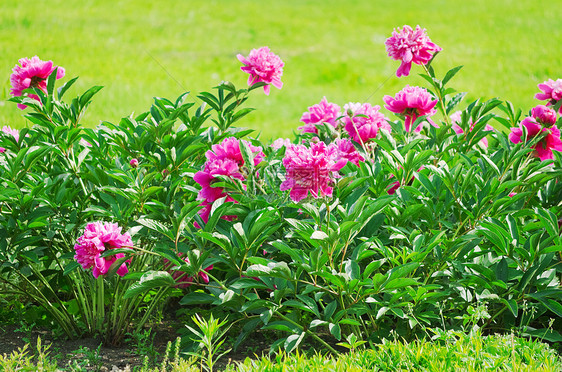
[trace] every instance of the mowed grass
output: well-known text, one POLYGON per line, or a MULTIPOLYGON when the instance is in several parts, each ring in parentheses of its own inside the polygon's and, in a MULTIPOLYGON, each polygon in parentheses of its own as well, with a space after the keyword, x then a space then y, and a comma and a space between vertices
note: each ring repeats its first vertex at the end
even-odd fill
POLYGON ((509 100, 526 111, 538 103, 534 98, 538 84, 550 78, 562 78, 562 30, 559 12, 560 0, 544 5, 532 0, 497 0, 449 1, 443 0, 403 1, 358 0, 348 1, 287 0, 274 2, 254 0, 223 1, 197 0, 150 1, 144 0, 89 0, 81 1, 53 0, 37 2, 2 0, 0 6, 0 74, 3 84, 0 106, 0 125, 28 126, 15 104, 3 101, 9 97, 9 76, 18 58, 36 56, 67 68, 64 81, 76 76, 81 78, 68 95, 75 95, 93 85, 104 86, 89 109, 83 125, 94 126, 103 120, 118 122, 121 117, 148 110, 154 96, 174 98, 186 90, 193 92, 208 90, 223 80, 230 80, 239 87, 246 86, 247 75, 239 70, 238 52, 247 55, 252 48, 268 46, 285 61, 283 90, 272 89, 270 96, 255 92, 247 104, 258 109, 239 124, 256 130, 265 138, 288 136, 299 126, 299 119, 307 107, 318 102, 324 96, 342 106, 348 102, 367 102, 383 106, 382 97, 386 94, 393 95, 405 85, 423 85, 420 66, 414 66, 410 77, 397 79, 394 74, 400 62, 387 58, 384 42, 394 28, 407 24, 425 26, 431 39, 443 48, 434 65, 439 75, 458 64, 465 66, 451 84, 458 90, 469 92, 463 105, 479 97, 509 100))

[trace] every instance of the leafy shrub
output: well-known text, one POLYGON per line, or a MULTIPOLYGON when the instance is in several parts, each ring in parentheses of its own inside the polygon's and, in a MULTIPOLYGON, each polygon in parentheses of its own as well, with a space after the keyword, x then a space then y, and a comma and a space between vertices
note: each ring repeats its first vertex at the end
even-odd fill
POLYGON ((388 120, 376 105, 348 103, 336 118, 326 100, 300 119, 306 124, 296 138, 268 144, 246 137, 252 131, 232 126, 253 110, 243 106, 252 92, 261 87, 269 94, 269 84, 279 87, 283 63, 267 49, 252 50, 242 69, 250 74, 249 89, 238 89, 227 81, 195 97, 187 92, 174 101, 157 97, 148 112, 124 118, 117 124, 103 122, 95 129, 82 128, 79 120, 99 87, 93 87, 67 104, 62 99, 73 78, 55 92, 56 67, 44 85, 31 86, 11 100, 29 108, 25 115, 35 126, 3 135, 0 165, 0 233, 8 238, 0 242, 0 281, 45 307, 68 336, 90 333, 103 335, 108 343, 119 343, 130 326, 139 330, 170 295, 182 295, 182 306, 209 306, 231 314, 242 326, 236 346, 258 327, 283 334, 271 347, 293 351, 309 336, 334 353, 329 338, 339 341, 352 335, 362 342, 379 342, 392 331, 409 340, 428 335, 428 329, 462 330, 464 314, 486 302, 489 315, 482 325, 484 330, 543 337, 554 342, 562 339, 550 319, 562 315, 560 216, 562 143, 556 117, 562 103, 554 81, 541 84, 539 98, 549 101, 521 121, 521 111, 498 99, 470 102, 461 113, 452 114, 465 95, 447 86, 461 68, 450 69, 439 79, 431 62, 440 49, 419 29, 405 28, 386 43, 391 57, 402 61, 398 75, 409 75, 412 61, 422 66, 429 88, 408 87, 383 101, 398 119, 388 120), (103 242, 92 255, 104 268, 96 280, 75 262, 76 242, 93 221, 111 222, 125 229, 133 244, 103 242), (420 43, 417 50, 403 51, 403 38, 420 43), (488 124, 511 129, 509 136, 488 124))

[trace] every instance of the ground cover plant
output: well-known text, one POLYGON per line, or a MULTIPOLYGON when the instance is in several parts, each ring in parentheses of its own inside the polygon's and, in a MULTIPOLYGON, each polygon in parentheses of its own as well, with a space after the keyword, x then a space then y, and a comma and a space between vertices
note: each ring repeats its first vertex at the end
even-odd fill
POLYGON ((309 342, 336 356, 339 347, 356 349, 368 346, 373 349, 392 334, 408 342, 428 338, 445 342, 478 331, 560 342, 562 307, 560 217, 562 143, 559 130, 562 99, 562 80, 554 77, 536 82, 536 105, 527 113, 498 98, 462 102, 467 93, 455 91, 451 83, 462 68, 439 69, 439 60, 445 51, 421 26, 405 26, 394 29, 384 44, 391 65, 403 80, 418 72, 426 87, 407 84, 380 102, 394 117, 386 117, 380 106, 361 102, 335 103, 321 97, 303 113, 297 137, 264 142, 251 136, 252 131, 239 126, 254 110, 246 105, 250 94, 279 94, 286 64, 270 47, 258 47, 237 56, 242 73, 248 73, 247 87, 239 88, 225 80, 209 91, 182 94, 174 99, 156 97, 149 111, 87 129, 81 125, 87 108, 102 87, 96 85, 68 100, 68 91, 78 78, 57 84, 69 70, 38 57, 19 59, 10 79, 12 99, 33 127, 17 130, 5 125, 0 136, 0 237, 0 281, 6 295, 15 295, 42 309, 39 317, 70 338, 96 335, 106 344, 120 345, 128 332, 137 332, 174 297, 187 309, 207 309, 227 319, 193 317, 195 323, 185 329, 184 339, 196 341, 181 348, 202 357, 211 371, 224 340, 213 339, 225 323, 238 327, 238 338, 229 346, 236 348, 257 329, 272 334, 271 351, 293 352, 309 342))

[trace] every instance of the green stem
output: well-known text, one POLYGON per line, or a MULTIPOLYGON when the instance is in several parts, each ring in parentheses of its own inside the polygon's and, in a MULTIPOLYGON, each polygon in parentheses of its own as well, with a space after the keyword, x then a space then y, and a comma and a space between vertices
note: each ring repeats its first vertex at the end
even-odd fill
MULTIPOLYGON (((444 98, 442 94, 441 89, 434 83, 432 84, 435 89, 442 111, 443 116, 445 121, 447 125, 451 125, 450 120, 450 119, 447 114, 444 102, 444 98)), ((431 77, 431 76, 427 67, 427 66, 422 64, 423 67, 428 76, 431 77)))

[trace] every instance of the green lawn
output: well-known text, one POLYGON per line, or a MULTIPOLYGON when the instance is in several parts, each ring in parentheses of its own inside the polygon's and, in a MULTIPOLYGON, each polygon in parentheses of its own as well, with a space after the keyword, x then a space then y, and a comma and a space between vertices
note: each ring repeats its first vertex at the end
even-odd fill
MULTIPOLYGON (((9 96, 9 75, 18 58, 35 55, 65 67, 68 78, 80 75, 80 80, 69 94, 76 94, 92 85, 105 85, 92 105, 85 121, 86 125, 94 126, 101 120, 116 122, 121 117, 147 110, 153 96, 175 97, 185 90, 195 92, 208 89, 223 80, 229 80, 241 87, 246 85, 247 74, 241 72, 236 53, 246 54, 253 48, 267 45, 285 61, 284 88, 279 91, 273 87, 270 97, 255 93, 248 104, 259 109, 242 124, 258 130, 266 137, 287 136, 298 126, 301 113, 324 96, 341 105, 351 101, 382 105, 382 95, 395 93, 406 84, 421 84, 420 77, 395 78, 394 73, 400 63, 387 58, 384 43, 394 27, 419 24, 427 29, 431 39, 443 48, 434 65, 438 73, 457 65, 465 66, 452 85, 461 91, 469 91, 468 99, 497 96, 512 102, 526 111, 538 103, 533 98, 538 84, 550 78, 561 78, 562 54, 562 29, 558 12, 560 0, 548 3, 549 7, 532 0, 461 0, 391 1, 369 0, 338 1, 288 0, 275 2, 252 0, 227 1, 195 0, 150 1, 144 0, 24 1, 2 0, 0 6, 0 66, 2 101, 9 96)), ((26 124, 15 104, 0 101, 0 124, 21 127, 26 124)), ((419 66, 413 66, 413 74, 420 72, 419 66)))

